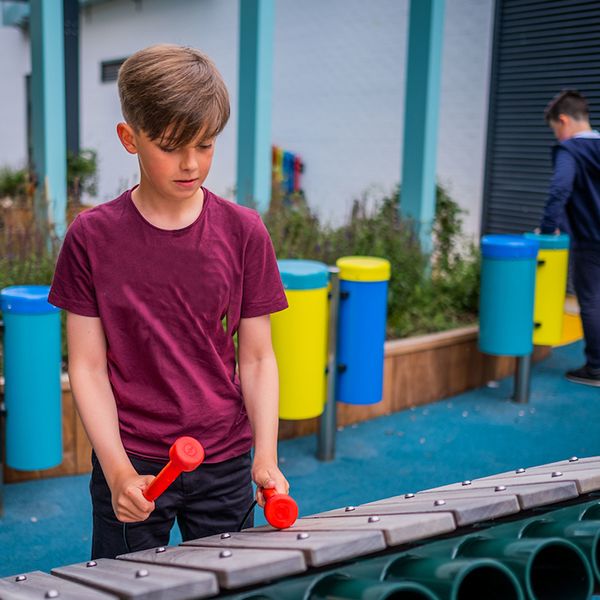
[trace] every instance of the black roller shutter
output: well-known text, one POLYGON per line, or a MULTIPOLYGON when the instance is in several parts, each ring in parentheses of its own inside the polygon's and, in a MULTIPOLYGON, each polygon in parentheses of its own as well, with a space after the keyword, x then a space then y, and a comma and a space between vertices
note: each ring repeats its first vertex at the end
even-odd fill
POLYGON ((539 224, 551 174, 551 148, 554 138, 543 117, 543 110, 551 98, 563 88, 575 88, 586 95, 590 104, 592 125, 600 126, 600 1, 570 0, 496 0, 495 32, 491 84, 482 231, 486 232, 518 233, 533 229, 539 224))

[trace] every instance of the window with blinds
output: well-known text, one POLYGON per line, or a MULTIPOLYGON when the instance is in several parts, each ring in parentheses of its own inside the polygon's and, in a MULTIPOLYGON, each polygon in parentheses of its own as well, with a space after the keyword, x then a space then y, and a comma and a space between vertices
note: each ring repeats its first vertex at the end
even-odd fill
POLYGON ((101 74, 101 82, 112 82, 117 81, 118 76, 118 72, 122 64, 125 62, 126 58, 119 59, 106 61, 101 62, 100 68, 101 74))

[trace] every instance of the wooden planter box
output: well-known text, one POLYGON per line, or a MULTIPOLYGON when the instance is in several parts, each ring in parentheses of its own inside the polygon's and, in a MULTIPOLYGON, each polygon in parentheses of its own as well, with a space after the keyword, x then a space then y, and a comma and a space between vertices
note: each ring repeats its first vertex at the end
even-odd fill
MULTIPOLYGON (((385 415, 411 407, 425 404, 483 386, 486 382, 512 375, 515 367, 515 359, 511 357, 495 357, 481 354, 477 348, 477 325, 445 332, 386 342, 385 349, 383 400, 377 404, 366 406, 357 406, 338 403, 337 411, 338 425, 343 426, 385 415)), ((56 468, 40 471, 18 471, 5 467, 5 482, 11 482, 85 473, 91 470, 90 458, 91 447, 76 411, 67 378, 63 382, 63 463, 56 468)), ((280 421, 280 440, 315 433, 318 429, 318 418, 300 421, 280 421)), ((535 347, 534 362, 547 357, 552 349, 548 347, 535 347)))
MULTIPOLYGON (((474 325, 444 332, 385 342, 383 400, 377 404, 361 406, 337 403, 337 426, 344 426, 389 414, 415 406, 426 404, 483 386, 489 381, 506 377, 514 373, 516 359, 512 357, 496 357, 482 354, 477 348, 478 326, 474 325)), ((318 432, 319 418, 301 421, 280 421, 280 440, 318 432)), ((552 348, 539 346, 534 349, 533 361, 538 361, 548 356, 552 348)))

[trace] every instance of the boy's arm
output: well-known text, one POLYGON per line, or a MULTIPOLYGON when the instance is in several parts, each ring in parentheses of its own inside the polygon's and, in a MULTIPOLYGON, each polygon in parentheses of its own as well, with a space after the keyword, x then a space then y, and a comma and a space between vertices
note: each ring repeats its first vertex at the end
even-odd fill
MULTIPOLYGON (((260 487, 274 488, 281 493, 289 493, 289 484, 279 469, 277 463, 278 410, 279 398, 278 371, 271 340, 270 319, 269 315, 241 319, 238 331, 238 358, 240 379, 245 406, 252 427, 254 440, 254 456, 252 472, 253 481, 260 487)), ((264 499, 259 489, 256 494, 260 506, 264 506, 264 499)))
POLYGON ((576 172, 576 165, 575 160, 568 150, 563 149, 559 146, 556 150, 554 162, 554 170, 550 185, 548 198, 545 205, 544 214, 540 226, 541 233, 550 234, 556 232, 564 222, 564 216, 565 206, 571 195, 576 172))
POLYGON ((67 312, 67 333, 69 353, 69 376, 72 390, 78 411, 112 493, 113 508, 118 519, 124 522, 129 522, 145 520, 154 508, 154 503, 146 501, 141 492, 153 478, 152 476, 141 476, 137 474, 125 452, 120 436, 116 404, 108 376, 106 358, 106 341, 100 318, 83 316, 67 312))

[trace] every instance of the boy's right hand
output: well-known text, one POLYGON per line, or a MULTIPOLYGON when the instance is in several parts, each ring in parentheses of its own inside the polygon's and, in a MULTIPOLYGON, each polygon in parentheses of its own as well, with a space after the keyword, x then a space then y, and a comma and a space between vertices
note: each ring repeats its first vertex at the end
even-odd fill
POLYGON ((149 501, 143 496, 143 492, 155 477, 152 475, 140 475, 136 474, 126 476, 116 482, 112 489, 112 504, 114 512, 118 520, 122 522, 137 522, 146 520, 155 508, 155 503, 149 501))

